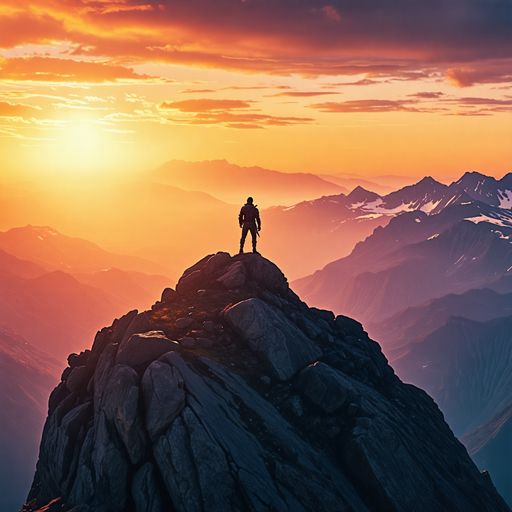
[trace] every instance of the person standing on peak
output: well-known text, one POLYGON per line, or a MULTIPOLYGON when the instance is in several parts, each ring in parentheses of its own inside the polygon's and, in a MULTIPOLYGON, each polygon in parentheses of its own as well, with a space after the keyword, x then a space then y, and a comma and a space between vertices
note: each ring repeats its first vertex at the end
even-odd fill
POLYGON ((240 242, 240 254, 242 254, 247 234, 250 230, 252 237, 253 253, 257 253, 256 247, 257 241, 257 235, 261 228, 261 223, 258 209, 253 203, 253 197, 248 197, 247 202, 240 210, 239 219, 239 224, 242 229, 242 234, 240 242))

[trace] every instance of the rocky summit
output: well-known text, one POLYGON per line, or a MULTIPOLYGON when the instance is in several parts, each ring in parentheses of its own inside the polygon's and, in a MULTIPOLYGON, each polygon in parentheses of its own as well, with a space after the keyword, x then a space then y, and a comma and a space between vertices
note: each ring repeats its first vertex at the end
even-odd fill
POLYGON ((174 290, 167 288, 150 312, 133 311, 98 332, 91 349, 70 356, 60 384, 51 393, 35 477, 24 511, 124 512, 197 511, 391 511, 416 512, 461 511, 509 511, 486 472, 480 473, 451 431, 433 400, 424 391, 399 381, 378 346, 355 320, 305 305, 289 287, 286 278, 274 264, 257 254, 235 255, 220 252, 206 257, 185 272, 174 290))

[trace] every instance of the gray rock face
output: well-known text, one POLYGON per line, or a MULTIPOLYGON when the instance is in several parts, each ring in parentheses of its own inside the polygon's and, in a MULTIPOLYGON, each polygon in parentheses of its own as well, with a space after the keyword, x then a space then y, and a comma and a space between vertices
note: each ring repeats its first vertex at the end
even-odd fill
POLYGON ((317 361, 316 363, 305 368, 300 374, 297 386, 300 391, 313 403, 322 409, 325 413, 331 413, 337 410, 345 404, 348 398, 354 396, 356 391, 351 379, 325 364, 317 361))
POLYGON ((148 364, 162 355, 173 350, 180 351, 179 343, 168 339, 162 331, 151 331, 143 334, 135 334, 131 336, 124 346, 121 346, 115 360, 116 364, 122 364, 134 367, 148 364))
POLYGON ((147 449, 147 440, 139 410, 139 378, 136 372, 129 366, 119 364, 114 367, 101 398, 101 408, 107 420, 116 427, 117 431, 127 450, 132 464, 137 464, 145 457, 147 449))
POLYGON ((309 308, 290 290, 280 270, 259 255, 230 255, 219 253, 205 258, 185 272, 183 283, 190 278, 192 292, 180 295, 179 314, 174 302, 159 304, 157 310, 139 315, 134 311, 97 333, 92 350, 70 358, 66 379, 51 394, 34 483, 24 512, 70 510, 98 512, 224 511, 331 512, 428 512, 446 510, 453 512, 511 512, 494 488, 489 477, 481 475, 453 435, 434 402, 422 391, 399 381, 380 350, 356 321, 309 308), (184 335, 175 324, 184 311, 192 311, 196 351, 177 352, 177 343, 149 329, 154 317, 170 337, 184 335), (238 268, 247 278, 236 294, 217 280, 231 268, 238 268), (193 291, 198 283, 208 291, 202 296, 193 291))
POLYGON ((136 512, 162 512, 163 508, 162 500, 160 491, 156 483, 156 477, 155 470, 152 464, 148 462, 141 467, 136 473, 133 478, 132 490, 132 494, 135 504, 135 508, 136 512))
POLYGON ((259 299, 249 299, 235 305, 226 311, 225 318, 229 323, 248 343, 251 349, 263 358, 270 366, 278 378, 282 380, 288 380, 308 364, 314 361, 322 355, 321 350, 309 339, 277 309, 269 306, 259 299))
POLYGON ((98 502, 114 511, 121 511, 125 508, 127 497, 129 494, 128 481, 129 461, 125 454, 125 448, 117 433, 115 426, 108 421, 104 412, 101 412, 97 423, 95 426, 95 438, 94 449, 92 455, 92 463, 95 480, 95 497, 98 502))
POLYGON ((144 375, 142 381, 142 387, 144 398, 146 421, 146 428, 152 441, 155 441, 161 434, 167 430, 170 425, 179 415, 185 404, 184 382, 178 370, 160 361, 155 361, 149 365, 144 375))

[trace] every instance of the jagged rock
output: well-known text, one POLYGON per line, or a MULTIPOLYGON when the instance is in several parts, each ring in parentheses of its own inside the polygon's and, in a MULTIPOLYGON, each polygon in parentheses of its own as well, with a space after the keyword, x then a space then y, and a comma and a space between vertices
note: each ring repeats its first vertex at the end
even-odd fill
POLYGON ((161 494, 156 479, 155 471, 153 465, 148 462, 141 467, 136 473, 133 478, 132 489, 132 496, 134 500, 136 512, 162 512, 163 508, 161 494))
POLYGON ((163 290, 161 298, 161 302, 169 302, 177 300, 179 297, 178 293, 173 289, 168 287, 163 290))
POLYGON ((352 383, 352 379, 348 378, 342 373, 321 362, 317 362, 305 368, 300 374, 297 387, 308 399, 327 413, 331 413, 335 411, 345 404, 349 396, 356 394, 356 389, 352 383))
POLYGON ((223 252, 219 252, 210 258, 209 258, 204 267, 204 272, 205 276, 209 276, 213 274, 218 270, 223 267, 229 264, 231 260, 229 253, 223 252))
POLYGON ((132 464, 137 464, 145 457, 147 449, 147 441, 139 410, 139 378, 137 374, 131 367, 118 363, 113 369, 101 398, 101 409, 104 413, 106 419, 114 425, 128 452, 132 464))
POLYGON ((180 351, 179 343, 168 339, 162 331, 151 331, 143 334, 133 334, 123 347, 121 346, 115 360, 115 364, 123 364, 134 367, 139 366, 145 366, 165 353, 173 350, 180 351))
POLYGON ((246 281, 246 273, 245 268, 242 262, 238 261, 229 266, 221 276, 217 278, 217 282, 221 283, 227 289, 231 289, 238 288, 244 285, 246 281))
POLYGON ((258 299, 250 299, 234 305, 225 312, 225 318, 231 325, 248 343, 251 349, 259 355, 263 360, 267 361, 278 378, 282 380, 287 380, 308 364, 319 358, 322 354, 321 350, 284 316, 282 312, 266 304, 258 299))
POLYGON ((146 428, 152 441, 154 441, 164 432, 180 413, 185 404, 184 382, 178 370, 160 361, 155 361, 149 365, 144 375, 142 381, 142 389, 144 398, 146 422, 146 428))

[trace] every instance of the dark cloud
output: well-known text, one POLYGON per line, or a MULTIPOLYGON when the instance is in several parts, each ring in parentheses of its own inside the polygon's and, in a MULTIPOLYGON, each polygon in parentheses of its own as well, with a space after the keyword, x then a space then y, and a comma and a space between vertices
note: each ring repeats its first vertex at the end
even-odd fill
POLYGON ((508 0, 406 0, 333 0, 324 6, 316 0, 247 0, 160 0, 156 2, 127 1, 31 0, 30 11, 13 0, 5 0, 13 8, 0 14, 0 47, 7 48, 27 44, 47 44, 56 41, 67 41, 74 46, 73 54, 108 58, 124 66, 150 61, 154 62, 217 68, 234 71, 280 75, 299 74, 310 77, 365 74, 367 79, 384 78, 416 80, 442 72, 455 86, 466 87, 476 83, 500 83, 512 81, 510 73, 512 58, 512 2, 508 0), (498 59, 502 61, 492 71, 487 64, 498 59))

